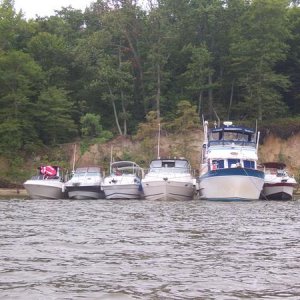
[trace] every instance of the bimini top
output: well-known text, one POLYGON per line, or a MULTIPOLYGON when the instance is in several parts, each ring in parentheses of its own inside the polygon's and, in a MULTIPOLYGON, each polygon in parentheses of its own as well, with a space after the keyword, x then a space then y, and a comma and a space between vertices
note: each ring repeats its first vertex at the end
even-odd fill
POLYGON ((111 164, 111 168, 116 168, 120 169, 125 168, 123 169, 127 168, 131 168, 140 169, 142 168, 136 163, 132 161, 115 161, 117 162, 112 162, 111 164))
POLYGON ((78 167, 75 171, 76 174, 85 173, 101 173, 101 168, 97 166, 92 166, 88 167, 78 167))

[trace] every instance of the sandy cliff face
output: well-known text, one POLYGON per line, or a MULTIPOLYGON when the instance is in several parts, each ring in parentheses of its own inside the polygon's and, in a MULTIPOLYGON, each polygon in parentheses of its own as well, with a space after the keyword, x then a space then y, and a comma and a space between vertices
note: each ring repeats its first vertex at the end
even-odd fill
POLYGON ((262 144, 259 149, 259 156, 260 162, 279 161, 285 163, 290 171, 295 176, 299 177, 300 167, 300 134, 294 135, 286 140, 281 139, 271 134, 265 138, 262 144))

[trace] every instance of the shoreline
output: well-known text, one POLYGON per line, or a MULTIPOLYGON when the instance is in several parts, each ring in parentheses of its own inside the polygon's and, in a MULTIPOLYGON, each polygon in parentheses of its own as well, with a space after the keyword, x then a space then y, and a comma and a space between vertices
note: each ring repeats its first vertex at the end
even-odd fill
MULTIPOLYGON (((19 198, 28 199, 29 196, 25 188, 0 188, 0 199, 2 199, 6 197, 9 198, 19 198)), ((298 189, 294 191, 293 196, 300 196, 300 189, 298 189)))
POLYGON ((7 197, 25 198, 28 197, 28 193, 27 193, 26 189, 22 188, 21 189, 17 188, 0 188, 0 198, 7 197))

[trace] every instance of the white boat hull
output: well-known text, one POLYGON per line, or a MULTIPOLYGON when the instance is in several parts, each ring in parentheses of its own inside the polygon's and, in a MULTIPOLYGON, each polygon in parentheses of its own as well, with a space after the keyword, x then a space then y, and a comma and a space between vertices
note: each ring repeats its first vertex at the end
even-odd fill
POLYGON ((200 198, 204 199, 213 200, 255 200, 259 199, 263 186, 264 182, 264 178, 252 176, 246 176, 237 174, 237 175, 211 176, 207 176, 203 178, 200 178, 200 198))
POLYGON ((147 181, 142 181, 142 185, 145 199, 148 200, 189 200, 193 199, 195 192, 195 187, 193 182, 189 182, 169 180, 162 180, 153 181, 155 180, 147 181))
POLYGON ((277 184, 265 184, 262 192, 261 199, 270 200, 292 200, 293 198, 293 193, 295 185, 296 184, 279 183, 275 183, 277 184))
POLYGON ((106 200, 107 199, 141 199, 143 196, 142 192, 139 185, 135 184, 126 184, 122 185, 116 184, 111 184, 107 185, 102 185, 102 188, 104 192, 106 200))
MULTIPOLYGON (((105 177, 104 181, 102 185, 102 189, 104 192, 106 199, 141 199, 143 196, 141 185, 140 178, 134 174, 129 173, 129 174, 124 173, 120 175, 113 174, 109 176, 105 177)), ((131 167, 126 167, 128 168, 123 167, 123 168, 118 169, 124 172, 129 169, 131 172, 131 167)), ((125 162, 121 161, 114 164, 120 163, 120 164, 125 162)))
POLYGON ((104 198, 104 194, 101 190, 101 187, 99 186, 84 186, 80 187, 66 187, 68 195, 68 198, 73 199, 79 200, 98 199, 104 198))
POLYGON ((63 199, 64 197, 64 183, 60 181, 54 180, 49 179, 49 180, 45 179, 47 180, 27 180, 24 184, 24 186, 28 194, 31 199, 63 199))
POLYGON ((73 176, 70 180, 65 183, 65 188, 69 199, 85 200, 92 199, 99 199, 104 198, 104 194, 101 189, 101 185, 103 181, 102 172, 100 167, 96 166, 91 166, 89 167, 78 167, 75 172, 73 176))

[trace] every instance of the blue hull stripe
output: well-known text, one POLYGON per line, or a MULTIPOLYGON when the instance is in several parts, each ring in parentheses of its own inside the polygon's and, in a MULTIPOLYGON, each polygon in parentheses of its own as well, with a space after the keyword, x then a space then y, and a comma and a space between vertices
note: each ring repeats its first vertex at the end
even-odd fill
POLYGON ((264 179, 264 172, 259 170, 243 168, 227 168, 225 169, 220 169, 208 171, 207 173, 201 176, 200 175, 200 180, 211 177, 220 176, 245 176, 256 177, 264 179))

